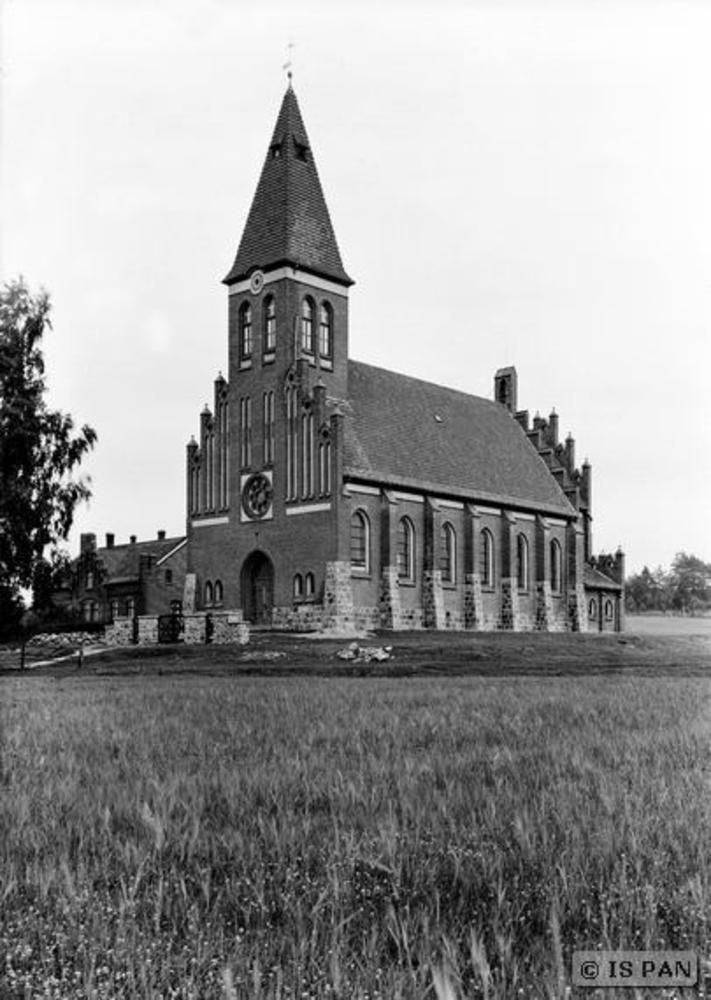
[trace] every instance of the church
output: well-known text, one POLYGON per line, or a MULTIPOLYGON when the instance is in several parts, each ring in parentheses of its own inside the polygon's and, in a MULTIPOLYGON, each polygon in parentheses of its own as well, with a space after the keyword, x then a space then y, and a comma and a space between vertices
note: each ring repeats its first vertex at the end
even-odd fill
POLYGON ((330 628, 611 631, 623 628, 623 554, 592 556, 591 467, 576 467, 574 439, 559 440, 557 414, 545 419, 517 409, 517 371, 509 366, 495 372, 489 400, 350 359, 348 305, 353 282, 345 269, 292 83, 285 93, 235 259, 224 280, 228 296, 228 377, 215 380, 213 403, 201 413, 198 439, 188 443, 186 459, 187 540, 183 611, 240 610, 248 622, 299 629, 330 628))

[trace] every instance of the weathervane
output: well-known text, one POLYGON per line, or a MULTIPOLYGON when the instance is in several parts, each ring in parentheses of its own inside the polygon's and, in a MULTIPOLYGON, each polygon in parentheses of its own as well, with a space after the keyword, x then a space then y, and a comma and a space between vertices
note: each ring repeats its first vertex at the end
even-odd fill
POLYGON ((284 63, 282 68, 287 71, 288 80, 291 85, 292 75, 292 51, 296 44, 290 41, 287 45, 287 61, 284 63))

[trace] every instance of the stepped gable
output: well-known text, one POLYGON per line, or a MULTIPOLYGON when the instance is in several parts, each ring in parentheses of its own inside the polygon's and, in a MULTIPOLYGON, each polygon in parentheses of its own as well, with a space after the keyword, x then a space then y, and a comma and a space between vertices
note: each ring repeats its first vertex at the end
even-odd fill
POLYGON ((223 283, 230 285, 244 278, 255 268, 266 269, 288 264, 349 285, 353 283, 344 269, 315 163, 294 91, 290 85, 284 97, 266 158, 234 263, 223 283))
POLYGON ((345 474, 353 478, 377 481, 400 487, 426 488, 440 494, 520 506, 570 517, 574 510, 521 427, 504 406, 493 401, 358 362, 349 361, 349 412, 346 424, 345 474))

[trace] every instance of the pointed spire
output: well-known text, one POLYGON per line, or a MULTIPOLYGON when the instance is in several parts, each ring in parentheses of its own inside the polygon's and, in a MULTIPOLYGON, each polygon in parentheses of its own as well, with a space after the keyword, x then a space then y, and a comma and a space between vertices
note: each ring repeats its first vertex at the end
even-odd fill
POLYGON ((350 285, 352 281, 345 272, 296 96, 290 82, 283 100, 257 188, 234 263, 224 282, 229 285, 247 276, 254 267, 264 269, 285 264, 290 264, 324 277, 350 285))

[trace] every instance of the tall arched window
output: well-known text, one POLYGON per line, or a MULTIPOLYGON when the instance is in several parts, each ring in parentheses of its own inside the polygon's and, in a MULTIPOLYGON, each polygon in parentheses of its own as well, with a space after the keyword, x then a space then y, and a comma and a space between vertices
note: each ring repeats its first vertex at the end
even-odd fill
POLYGON ((330 441, 326 440, 321 442, 319 446, 320 486, 320 491, 322 495, 328 496, 331 492, 331 446, 330 441))
POLYGON ((307 572, 305 579, 305 596, 307 599, 313 597, 315 593, 315 578, 313 572, 307 572))
POLYGON ((495 582, 494 539, 489 529, 486 528, 481 531, 482 553, 482 585, 488 587, 493 587, 495 582))
POLYGON ((551 590, 555 593, 559 593, 562 589, 562 552, 560 544, 557 539, 553 539, 550 544, 550 568, 551 590))
POLYGON ((415 532, 411 521, 406 516, 399 521, 397 540, 397 565, 399 578, 405 580, 415 580, 415 532))
POLYGON ((213 586, 211 582, 207 581, 204 587, 204 607, 211 607, 213 603, 214 599, 214 595, 213 586))
POLYGON ((370 525, 366 514, 361 510, 356 510, 351 517, 351 533, 350 537, 351 561, 352 569, 368 571, 370 567, 370 525))
POLYGON ((252 349, 252 311, 251 306, 248 302, 244 302, 241 306, 239 312, 239 354, 241 359, 247 359, 251 357, 252 349))
POLYGON ((518 589, 524 591, 528 589, 529 585, 529 548, 527 538, 522 534, 517 535, 517 581, 518 589))
POLYGON ((273 296, 269 294, 264 302, 264 335, 263 350, 266 355, 275 352, 276 342, 276 313, 275 300, 273 296))
POLYGON ((214 603, 217 605, 221 605, 223 602, 224 593, 223 589, 223 585, 221 581, 217 580, 214 585, 214 603))
POLYGON ((303 580, 302 575, 298 573, 294 576, 293 583, 293 596, 295 601, 301 600, 303 597, 303 580))
POLYGON ((297 390, 292 386, 287 389, 287 437, 286 441, 287 451, 287 486, 286 493, 287 499, 296 499, 297 493, 298 432, 297 413, 297 390))
POLYGON ((309 353, 313 353, 314 348, 313 337, 313 316, 314 308, 312 300, 307 297, 302 300, 301 319, 301 344, 302 350, 309 353))
POLYGON ((319 318, 319 351, 321 358, 330 360, 333 356, 333 311, 330 303, 324 301, 320 303, 319 318))
POLYGON ((446 583, 456 583, 456 534, 452 525, 448 522, 442 526, 440 534, 440 566, 442 581, 446 583))
POLYGON ((274 462, 275 452, 275 395, 273 391, 263 393, 263 458, 264 464, 270 464, 274 462))

